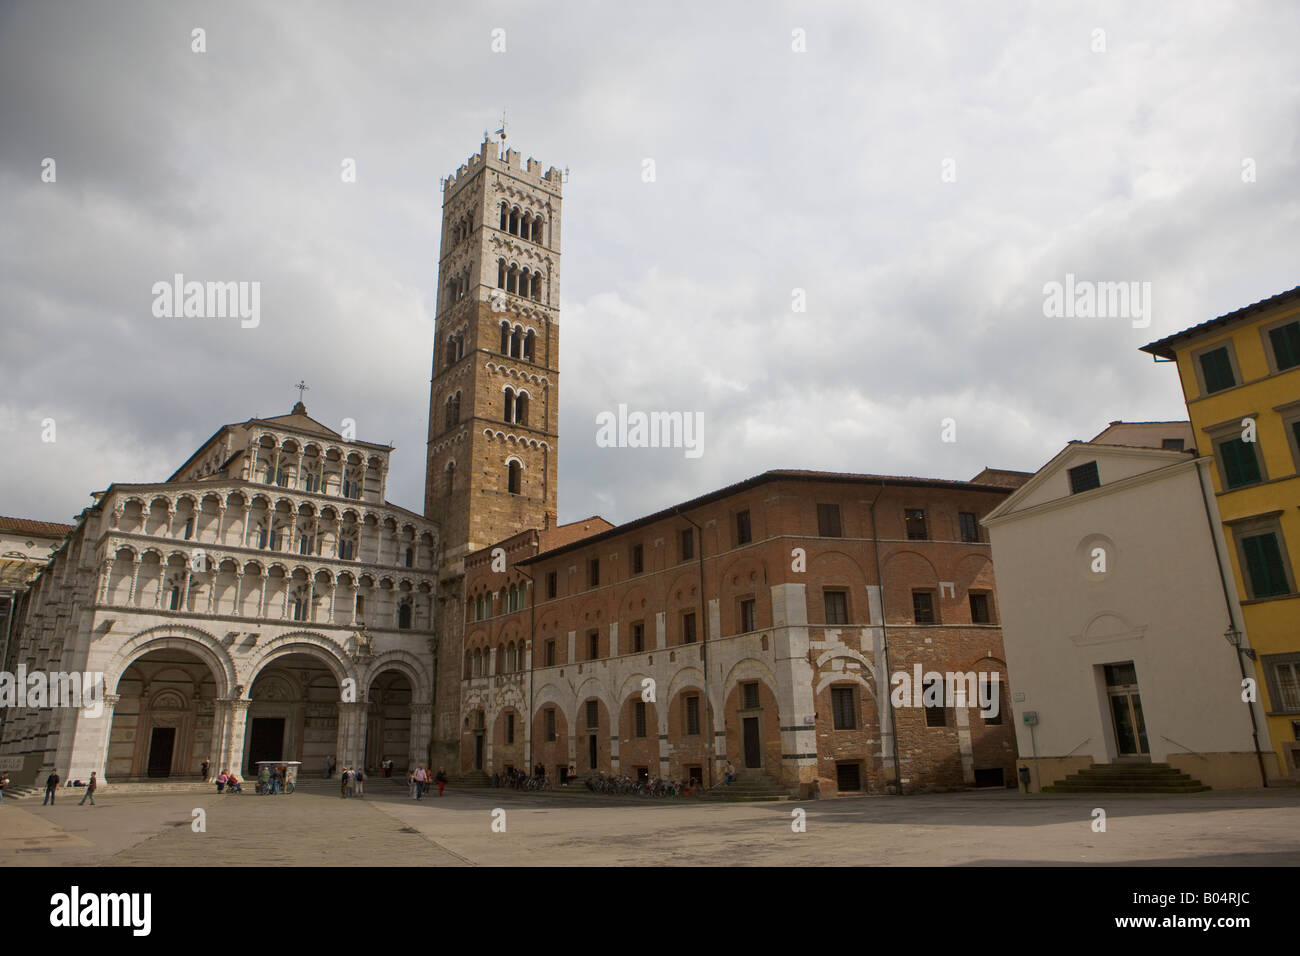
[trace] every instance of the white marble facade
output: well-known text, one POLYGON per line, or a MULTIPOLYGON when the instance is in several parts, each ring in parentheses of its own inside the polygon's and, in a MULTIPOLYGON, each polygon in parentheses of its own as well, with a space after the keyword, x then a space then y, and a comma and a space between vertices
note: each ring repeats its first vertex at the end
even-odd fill
POLYGON ((390 447, 348 439, 310 418, 301 402, 288 415, 224 426, 165 483, 109 485, 77 519, 76 529, 33 583, 31 598, 8 663, 34 670, 104 673, 105 705, 99 716, 68 708, 11 709, 6 716, 0 753, 26 756, 25 768, 84 780, 93 769, 106 781, 196 774, 202 761, 248 773, 256 759, 304 760, 306 773, 318 773, 330 754, 342 764, 371 766, 391 757, 399 769, 426 761, 431 727, 437 527, 423 517, 383 500, 390 447))

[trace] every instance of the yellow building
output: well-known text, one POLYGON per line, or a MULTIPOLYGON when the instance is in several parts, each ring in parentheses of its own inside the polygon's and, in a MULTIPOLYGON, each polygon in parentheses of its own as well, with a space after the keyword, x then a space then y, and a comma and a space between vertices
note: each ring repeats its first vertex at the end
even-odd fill
POLYGON ((1214 488, 1244 617, 1242 653, 1256 656, 1262 683, 1260 692, 1267 723, 1267 740, 1272 741, 1280 774, 1300 781, 1300 598, 1295 571, 1300 567, 1300 286, 1177 333, 1143 347, 1158 360, 1175 360, 1199 451, 1214 456, 1214 488))

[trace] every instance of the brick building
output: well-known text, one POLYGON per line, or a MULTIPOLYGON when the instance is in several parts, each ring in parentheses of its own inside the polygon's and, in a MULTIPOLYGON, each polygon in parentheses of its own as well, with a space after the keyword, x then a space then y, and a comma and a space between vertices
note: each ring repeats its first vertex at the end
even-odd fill
POLYGON ((883 789, 900 777, 905 788, 1008 781, 1015 761, 1014 735, 1001 717, 971 718, 972 707, 889 706, 886 673, 997 672, 1005 696, 1005 671, 990 556, 978 522, 1028 476, 987 470, 971 482, 773 471, 617 528, 597 517, 561 526, 556 522, 562 173, 486 138, 480 150, 445 181, 425 492, 426 516, 440 527, 432 762, 467 775, 542 765, 556 777, 599 770, 709 780, 726 759, 789 788, 821 776, 850 789, 883 789))
POLYGON ((987 471, 971 482, 794 471, 771 471, 616 528, 597 520, 518 534, 466 556, 464 641, 461 669, 459 770, 463 773, 543 766, 556 778, 602 771, 656 777, 717 779, 724 760, 790 789, 819 777, 841 790, 885 790, 895 782, 897 759, 904 789, 1002 784, 1014 779, 1015 747, 990 551, 978 522, 1027 476, 987 471), (962 706, 891 706, 887 674, 912 673, 997 673, 998 713, 984 718, 974 698, 962 706))

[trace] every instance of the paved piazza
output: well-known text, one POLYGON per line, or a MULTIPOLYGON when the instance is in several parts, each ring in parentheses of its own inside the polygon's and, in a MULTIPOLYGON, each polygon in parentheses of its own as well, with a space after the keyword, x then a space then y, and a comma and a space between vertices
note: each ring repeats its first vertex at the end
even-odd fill
POLYGON ((824 801, 730 804, 594 796, 583 793, 541 795, 494 790, 453 792, 416 803, 391 781, 375 780, 364 799, 342 800, 319 780, 291 796, 218 796, 214 793, 103 794, 95 808, 77 806, 80 793, 65 792, 55 807, 42 807, 38 798, 4 801, 0 809, 0 864, 159 866, 285 864, 312 866, 371 864, 392 865, 992 865, 1013 864, 1300 865, 1300 791, 1209 793, 1175 797, 1073 796, 1024 797, 1013 792, 973 792, 900 798, 869 796, 824 801), (1092 832, 1092 809, 1099 806, 1107 811, 1107 833, 1092 832), (806 832, 792 833, 792 810, 806 809, 806 832), (190 828, 195 808, 206 810, 206 833, 190 828), (506 832, 492 832, 494 809, 504 809, 506 832))

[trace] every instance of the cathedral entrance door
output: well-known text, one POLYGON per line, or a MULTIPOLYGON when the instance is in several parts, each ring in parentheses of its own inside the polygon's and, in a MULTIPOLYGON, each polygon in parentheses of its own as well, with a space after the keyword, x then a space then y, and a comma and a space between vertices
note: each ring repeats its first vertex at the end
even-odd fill
POLYGON ((172 764, 175 741, 176 729, 172 727, 164 728, 159 727, 152 729, 147 769, 147 776, 152 777, 164 777, 169 776, 172 764))
POLYGON ((285 759, 282 752, 285 726, 285 718, 253 718, 252 723, 248 763, 249 767, 256 768, 258 761, 271 761, 285 759))

